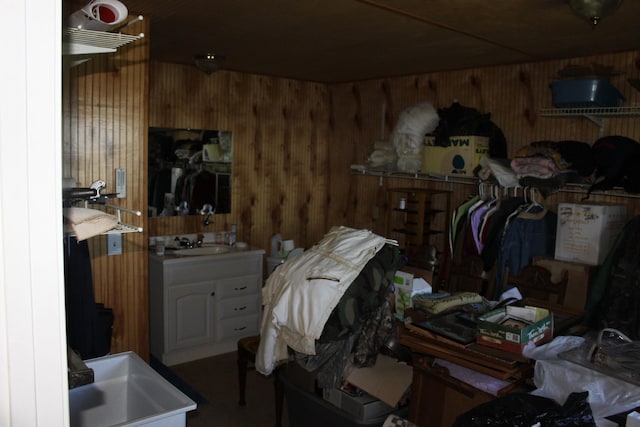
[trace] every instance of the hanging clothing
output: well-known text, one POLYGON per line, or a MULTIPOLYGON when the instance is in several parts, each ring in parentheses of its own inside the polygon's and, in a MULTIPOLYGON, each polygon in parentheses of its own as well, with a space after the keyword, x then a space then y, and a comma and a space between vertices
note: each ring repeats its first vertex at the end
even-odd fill
POLYGON ((509 215, 523 203, 522 199, 518 197, 512 197, 501 200, 499 207, 491 216, 486 227, 486 236, 484 240, 484 247, 481 256, 483 260, 483 270, 488 273, 494 266, 501 248, 502 237, 506 221, 509 215))
POLYGON ((454 253, 458 232, 462 229, 464 224, 464 220, 466 220, 468 211, 470 207, 477 203, 480 199, 480 195, 475 195, 464 202, 456 209, 452 213, 451 224, 449 232, 449 249, 451 254, 454 253))
POLYGON ((104 326, 100 320, 94 296, 90 255, 87 240, 78 241, 74 238, 65 239, 64 258, 67 340, 70 348, 78 352, 82 360, 103 356, 109 353, 110 347, 108 339, 109 331, 105 331, 104 326))
POLYGON ((523 210, 514 215, 508 225, 504 235, 504 240, 498 258, 498 266, 496 275, 494 299, 498 298, 503 291, 502 286, 504 277, 505 267, 508 266, 510 274, 518 276, 522 268, 531 264, 534 256, 553 256, 555 251, 555 244, 557 221, 557 215, 539 205, 528 211, 523 210))
POLYGON ((198 214, 199 212, 206 203, 215 206, 216 194, 216 175, 206 170, 201 170, 190 176, 189 183, 189 198, 190 214, 198 214))

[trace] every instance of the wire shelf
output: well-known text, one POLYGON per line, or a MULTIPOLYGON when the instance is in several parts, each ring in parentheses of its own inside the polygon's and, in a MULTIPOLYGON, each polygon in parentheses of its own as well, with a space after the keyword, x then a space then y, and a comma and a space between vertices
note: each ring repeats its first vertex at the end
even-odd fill
POLYGON ((119 48, 140 39, 144 37, 144 34, 132 35, 120 33, 114 33, 74 28, 65 28, 63 31, 63 55, 86 55, 115 52, 119 48))
POLYGON ((630 107, 602 107, 580 108, 546 108, 540 110, 540 115, 546 117, 576 117, 593 116, 604 117, 627 116, 635 116, 640 115, 640 106, 634 106, 630 107))

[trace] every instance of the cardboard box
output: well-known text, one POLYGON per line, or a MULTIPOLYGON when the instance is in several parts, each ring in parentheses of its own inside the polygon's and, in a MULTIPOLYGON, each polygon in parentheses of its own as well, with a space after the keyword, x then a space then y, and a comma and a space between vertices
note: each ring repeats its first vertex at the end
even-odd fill
POLYGON ((568 279, 563 306, 569 308, 584 311, 588 297, 591 282, 596 272, 596 267, 589 265, 567 261, 556 260, 552 258, 542 257, 534 257, 532 263, 545 268, 551 272, 551 280, 555 282, 559 281, 563 271, 567 270, 568 279))
POLYGON ((381 417, 383 415, 393 412, 394 408, 374 397, 368 394, 360 395, 354 395, 340 389, 331 389, 325 388, 323 391, 323 398, 337 407, 354 416, 358 419, 364 422, 381 417))
POLYGON ((414 277, 413 274, 406 271, 396 271, 394 279, 394 290, 395 312, 403 316, 406 309, 413 307, 412 297, 417 293, 424 292, 431 293, 431 286, 427 281, 420 277, 414 277))
POLYGON ((395 312, 402 315, 404 314, 405 309, 412 307, 412 300, 411 300, 413 289, 413 274, 401 271, 396 271, 394 279, 394 284, 395 308, 395 312))
POLYGON ((537 346, 553 339, 553 314, 547 309, 539 307, 528 306, 522 307, 506 306, 480 316, 477 321, 477 344, 485 345, 520 354, 527 343, 533 341, 537 346))
POLYGON ((446 175, 454 175, 473 176, 473 170, 479 163, 481 158, 489 155, 489 138, 478 136, 453 136, 449 138, 449 147, 435 146, 435 137, 428 137, 424 139, 422 173, 430 173, 446 175))
POLYGON ((593 265, 600 265, 605 259, 615 240, 627 221, 627 205, 613 205, 590 203, 559 203, 557 225, 555 252, 555 259, 593 265))

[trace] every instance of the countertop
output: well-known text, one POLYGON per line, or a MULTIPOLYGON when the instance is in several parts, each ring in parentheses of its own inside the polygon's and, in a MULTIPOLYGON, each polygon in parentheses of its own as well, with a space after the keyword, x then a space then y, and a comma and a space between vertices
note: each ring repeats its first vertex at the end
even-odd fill
POLYGON ((241 256, 262 255, 266 254, 264 250, 255 248, 237 249, 230 246, 230 252, 208 255, 187 256, 174 254, 175 249, 169 248, 165 248, 165 255, 157 255, 154 248, 150 248, 149 253, 149 261, 167 263, 176 263, 191 262, 197 260, 211 259, 222 260, 227 260, 241 256))

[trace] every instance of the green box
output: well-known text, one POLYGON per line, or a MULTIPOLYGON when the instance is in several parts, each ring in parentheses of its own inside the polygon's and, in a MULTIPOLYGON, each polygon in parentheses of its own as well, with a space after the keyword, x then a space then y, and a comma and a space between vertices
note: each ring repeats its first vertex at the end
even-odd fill
POLYGON ((553 315, 548 309, 530 306, 521 307, 507 306, 492 311, 479 317, 477 321, 477 343, 517 353, 521 353, 525 345, 532 341, 538 345, 550 341, 553 337, 553 315))

